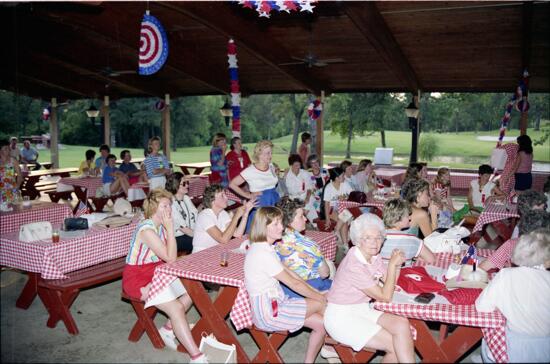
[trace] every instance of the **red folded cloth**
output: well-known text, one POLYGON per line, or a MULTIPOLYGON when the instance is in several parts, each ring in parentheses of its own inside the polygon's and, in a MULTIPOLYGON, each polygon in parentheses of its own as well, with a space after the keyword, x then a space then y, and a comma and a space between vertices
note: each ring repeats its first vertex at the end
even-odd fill
POLYGON ((445 289, 439 292, 438 293, 447 299, 451 304, 458 305, 470 305, 475 304, 476 300, 483 290, 479 288, 457 288, 459 289, 449 290, 445 289))
POLYGON ((445 289, 445 285, 435 280, 429 275, 424 267, 409 267, 401 269, 401 271, 397 283, 405 292, 413 294, 421 293, 438 292, 445 289))

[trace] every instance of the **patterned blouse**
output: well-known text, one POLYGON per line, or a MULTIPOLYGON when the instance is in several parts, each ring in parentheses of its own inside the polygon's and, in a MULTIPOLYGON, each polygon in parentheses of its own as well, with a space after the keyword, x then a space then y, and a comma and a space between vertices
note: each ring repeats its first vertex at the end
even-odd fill
POLYGON ((283 236, 282 241, 278 242, 274 245, 276 251, 282 263, 292 271, 298 275, 304 280, 319 278, 319 268, 323 262, 324 258, 318 245, 311 239, 292 229, 288 229, 283 236))

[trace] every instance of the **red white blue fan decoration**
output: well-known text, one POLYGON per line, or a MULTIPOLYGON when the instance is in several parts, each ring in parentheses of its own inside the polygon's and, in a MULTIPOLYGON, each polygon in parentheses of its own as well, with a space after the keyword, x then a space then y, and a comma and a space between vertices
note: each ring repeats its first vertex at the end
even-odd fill
POLYGON ((158 19, 150 14, 148 10, 147 10, 141 22, 140 42, 139 53, 139 68, 138 73, 141 75, 150 75, 156 73, 164 64, 168 56, 168 42, 166 32, 158 19))
POLYGON ((321 100, 313 100, 308 106, 307 113, 308 111, 308 115, 311 120, 316 121, 320 116, 322 112, 322 105, 320 101, 321 100))
POLYGON ((260 17, 264 17, 269 18, 271 11, 277 11, 281 12, 284 11, 288 13, 292 11, 308 12, 312 13, 314 7, 312 4, 316 2, 315 0, 298 0, 284 1, 282 0, 274 1, 256 0, 258 1, 245 0, 241 0, 237 2, 245 8, 256 10, 260 17))
POLYGON ((528 97, 528 92, 529 74, 527 70, 524 70, 522 78, 520 81, 519 85, 507 104, 505 109, 505 113, 501 121, 501 126, 499 131, 499 135, 497 143, 497 147, 501 146, 504 137, 509 123, 514 106, 514 104, 517 111, 523 112, 527 112, 529 108, 528 97))
POLYGON ((240 103, 241 97, 239 81, 238 70, 236 45, 233 39, 228 40, 228 59, 230 78, 231 105, 233 114, 232 121, 232 133, 233 137, 240 137, 241 133, 240 110, 240 103))

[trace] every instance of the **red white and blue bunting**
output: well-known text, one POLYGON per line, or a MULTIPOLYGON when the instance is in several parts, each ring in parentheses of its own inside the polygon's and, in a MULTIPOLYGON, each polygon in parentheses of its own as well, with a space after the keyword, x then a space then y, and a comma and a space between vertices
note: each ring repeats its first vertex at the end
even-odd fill
POLYGON ((281 12, 284 11, 288 13, 292 11, 308 12, 312 13, 314 7, 312 4, 318 1, 313 0, 306 0, 280 1, 267 1, 261 0, 255 1, 245 0, 241 0, 237 2, 245 8, 253 9, 257 11, 260 17, 264 17, 269 18, 271 11, 277 11, 281 12))
POLYGON ((42 119, 45 121, 48 121, 50 117, 51 111, 51 106, 47 106, 47 107, 43 109, 42 115, 42 119))
POLYGON ((321 115, 322 111, 322 103, 318 100, 312 100, 308 106, 307 111, 309 117, 312 121, 316 121, 321 115))
POLYGON ((143 17, 141 24, 139 51, 139 63, 138 73, 141 75, 150 75, 155 73, 162 68, 168 57, 168 42, 166 33, 162 25, 158 19, 150 14, 148 9, 143 17))
POLYGON ((241 97, 238 73, 237 56, 235 41, 231 38, 228 42, 228 59, 230 78, 231 105, 233 114, 232 119, 232 133, 233 137, 240 137, 241 133, 240 112, 240 103, 241 97))
POLYGON ((507 127, 511 117, 511 113, 514 107, 521 112, 527 112, 529 108, 528 97, 528 80, 529 74, 527 70, 524 70, 522 78, 518 87, 508 103, 507 103, 504 116, 501 121, 501 126, 499 132, 499 136, 497 144, 497 147, 501 146, 504 137, 506 132, 507 127))

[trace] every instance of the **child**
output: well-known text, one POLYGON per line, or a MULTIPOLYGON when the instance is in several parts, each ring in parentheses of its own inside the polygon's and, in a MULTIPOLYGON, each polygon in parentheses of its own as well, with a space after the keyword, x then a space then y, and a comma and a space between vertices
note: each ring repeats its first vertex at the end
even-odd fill
POLYGON ((106 159, 107 164, 103 170, 102 178, 104 193, 107 196, 118 193, 122 189, 127 197, 128 193, 129 186, 128 177, 116 167, 116 156, 112 154, 109 154, 106 159))
POLYGON ((95 169, 96 175, 99 175, 103 170, 107 164, 107 157, 110 153, 110 148, 108 145, 104 144, 99 147, 100 155, 96 160, 95 163, 95 169))
POLYGON ((80 166, 79 167, 78 174, 83 176, 87 175, 91 176, 95 176, 96 174, 96 170, 93 164, 94 164, 94 160, 96 153, 96 152, 90 149, 85 152, 85 160, 81 162, 80 166))
POLYGON ((451 186, 449 169, 445 167, 440 167, 433 181, 430 185, 432 199, 438 206, 440 210, 438 218, 438 228, 448 228, 453 224, 452 215, 455 210, 452 202, 451 193, 451 186))
POLYGON ((411 234, 406 233, 402 230, 410 228, 410 210, 407 202, 398 198, 388 200, 384 205, 383 212, 383 221, 386 228, 386 239, 379 254, 385 259, 390 259, 393 250, 398 249, 404 252, 406 260, 410 260, 418 257, 428 264, 435 263, 435 257, 428 247, 424 245, 422 240, 411 234))
POLYGON ((310 154, 309 146, 312 142, 312 138, 310 134, 306 132, 303 132, 301 136, 302 143, 299 147, 298 149, 298 153, 300 157, 302 162, 302 166, 305 166, 308 158, 310 154))
POLYGON ((269 332, 282 331, 296 332, 305 326, 312 329, 305 355, 304 363, 313 363, 324 341, 326 333, 323 324, 323 317, 326 301, 325 296, 311 287, 303 280, 283 265, 279 259, 273 247, 274 242, 282 238, 283 228, 283 214, 281 210, 275 207, 260 207, 255 215, 250 232, 250 238, 251 245, 245 257, 244 268, 245 285, 250 297, 253 324, 261 330, 269 332), (305 298, 290 298, 284 294, 280 282, 284 284, 305 298))

